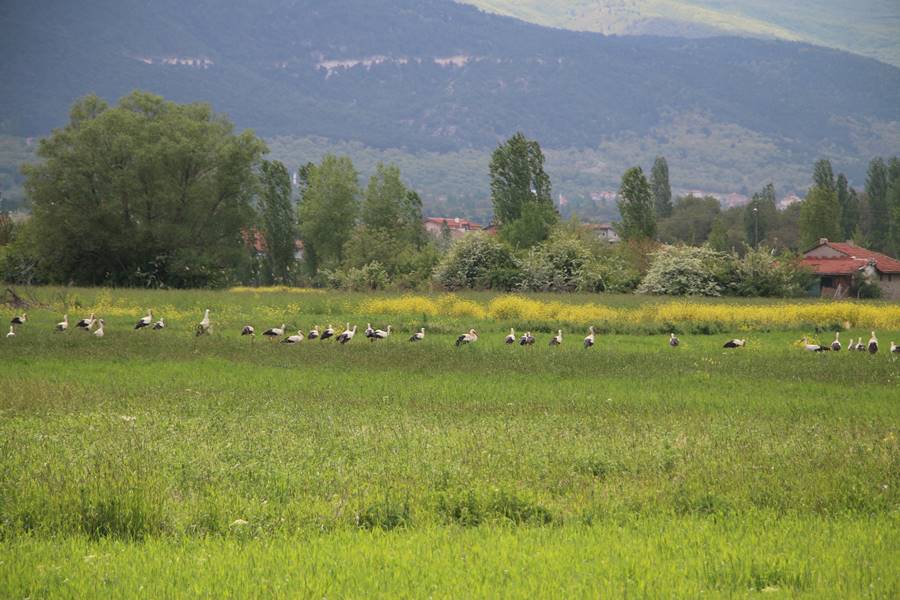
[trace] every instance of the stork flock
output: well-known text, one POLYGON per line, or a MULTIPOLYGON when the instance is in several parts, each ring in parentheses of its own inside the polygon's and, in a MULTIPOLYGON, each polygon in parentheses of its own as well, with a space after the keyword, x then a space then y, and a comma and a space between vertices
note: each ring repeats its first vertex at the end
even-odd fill
MULTIPOLYGON (((333 339, 343 345, 353 341, 358 328, 348 322, 340 333, 330 324, 322 330, 317 324, 307 332, 299 330, 295 333, 288 334, 285 324, 267 329, 260 334, 267 338, 287 344, 296 344, 306 340, 323 340, 333 339)), ((75 322, 75 328, 88 332, 98 339, 105 336, 105 321, 92 313, 87 317, 75 322)), ((828 346, 810 342, 805 336, 800 343, 804 350, 815 353, 838 352, 844 349, 836 331, 834 340, 828 346)), ((861 337, 854 343, 852 337, 846 350, 877 354, 880 346, 873 330, 870 339, 864 345, 861 337)), ((152 309, 148 309, 147 314, 136 322, 133 330, 148 329, 158 331, 167 328, 163 318, 154 321, 152 309)), ((507 345, 534 346, 536 339, 530 330, 518 336, 513 327, 503 341, 507 345)), ((376 329, 368 322, 363 335, 372 342, 388 339, 392 334, 392 326, 388 325, 383 329, 376 329)), ((195 336, 209 335, 212 330, 210 310, 206 309, 195 330, 195 336)), ((474 328, 458 336, 455 341, 455 347, 473 344, 480 338, 474 328)), ((17 327, 25 325, 28 319, 27 312, 12 317, 7 338, 17 337, 17 327)), ((593 347, 596 342, 595 328, 590 326, 582 344, 585 349, 593 347)), ((729 350, 746 347, 747 339, 729 339, 722 347, 729 350)), ((63 333, 69 330, 68 314, 64 314, 62 320, 53 327, 56 332, 63 333)), ((563 345, 563 332, 560 328, 549 341, 549 346, 556 347, 563 345)), ((424 326, 407 338, 409 342, 422 342, 426 336, 424 326)), ((255 338, 256 329, 250 324, 242 326, 240 335, 255 338)), ((680 340, 673 331, 668 340, 668 345, 672 348, 680 347, 680 340)), ((900 346, 891 341, 889 351, 891 355, 900 354, 900 346)))

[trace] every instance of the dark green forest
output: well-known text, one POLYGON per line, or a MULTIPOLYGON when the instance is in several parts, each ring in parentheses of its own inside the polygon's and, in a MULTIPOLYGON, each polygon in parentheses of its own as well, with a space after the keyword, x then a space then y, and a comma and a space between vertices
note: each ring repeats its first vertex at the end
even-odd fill
MULTIPOLYGON (((622 38, 544 28, 444 0, 342 0, 331 2, 272 0, 245 2, 104 0, 84 5, 38 0, 0 6, 0 80, 7 82, 0 105, 0 133, 23 136, 44 135, 63 122, 73 100, 93 91, 112 103, 134 89, 145 89, 179 102, 204 101, 264 137, 322 138, 332 145, 355 141, 377 151, 395 149, 416 157, 424 153, 486 152, 518 130, 571 157, 586 148, 597 167, 612 161, 613 168, 593 175, 590 186, 611 185, 626 166, 665 153, 678 173, 706 172, 682 183, 686 187, 750 193, 771 178, 798 191, 806 187, 796 174, 822 154, 846 166, 848 178, 861 183, 870 156, 891 153, 900 142, 895 123, 900 120, 900 69, 842 52, 795 43, 725 37, 693 40, 642 36, 622 38)), ((574 175, 559 191, 574 194, 584 190, 574 175)), ((467 190, 449 189, 444 194, 463 197, 467 190)), ((296 157, 296 165, 314 157, 296 157)))

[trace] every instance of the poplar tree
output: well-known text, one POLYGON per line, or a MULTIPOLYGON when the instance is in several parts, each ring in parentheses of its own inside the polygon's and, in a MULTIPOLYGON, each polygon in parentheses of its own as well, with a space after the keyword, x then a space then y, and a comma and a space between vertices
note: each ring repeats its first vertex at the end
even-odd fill
POLYGON ((655 212, 657 219, 667 217, 671 215, 673 210, 672 195, 669 179, 669 170, 665 157, 659 156, 655 160, 652 168, 650 185, 653 193, 655 212))
POLYGON ((623 175, 620 187, 618 205, 622 219, 619 227, 621 236, 627 240, 651 239, 655 237, 657 228, 655 217, 654 204, 650 186, 641 168, 637 166, 628 169, 623 175))

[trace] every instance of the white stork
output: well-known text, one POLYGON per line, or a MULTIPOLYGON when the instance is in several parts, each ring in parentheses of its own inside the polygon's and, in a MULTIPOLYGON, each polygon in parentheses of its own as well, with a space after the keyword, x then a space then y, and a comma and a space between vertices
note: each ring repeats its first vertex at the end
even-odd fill
POLYGON ((161 330, 165 328, 166 326, 165 322, 164 322, 163 318, 161 318, 153 324, 152 329, 153 330, 161 330))
POLYGON ((837 352, 841 350, 842 346, 839 340, 839 332, 836 332, 834 341, 831 344, 831 350, 837 352))
POLYGON ((525 332, 519 341, 519 344, 523 346, 529 345, 533 345, 535 343, 535 339, 531 332, 525 332))
POLYGON ((671 334, 670 332, 669 346, 674 348, 679 346, 680 342, 680 341, 676 336, 674 332, 672 332, 671 334))
POLYGON ((95 337, 100 338, 104 337, 104 327, 105 323, 103 319, 98 319, 98 329, 92 332, 95 337))
POLYGON ((557 346, 561 345, 562 341, 562 331, 563 330, 559 329, 557 335, 552 338, 551 339, 549 343, 550 346, 557 346))
POLYGON ((282 342, 283 343, 291 344, 295 344, 303 341, 304 337, 303 332, 298 330, 297 334, 286 337, 282 342))
POLYGON ((68 318, 67 314, 64 314, 63 320, 55 325, 55 330, 58 332, 64 332, 68 330, 69 323, 68 322, 68 318))
POLYGON ((76 327, 81 329, 90 330, 93 326, 95 322, 95 314, 92 312, 88 318, 84 318, 80 320, 76 323, 76 327))
POLYGON ((890 345, 890 353, 893 354, 900 354, 900 346, 897 345, 892 341, 890 345))
POLYGON ((255 330, 253 326, 249 325, 244 325, 241 331, 241 336, 255 336, 255 330))
POLYGON ((723 346, 723 348, 737 348, 744 347, 746 343, 746 339, 733 339, 726 342, 723 346))
POLYGON ((375 330, 371 327, 371 323, 367 323, 367 326, 364 332, 366 338, 372 338, 375 332, 375 330))
POLYGON ((510 328, 510 333, 505 337, 504 342, 505 344, 510 345, 515 343, 516 339, 516 335, 513 327, 510 328))
POLYGON ((374 330, 370 337, 370 341, 381 340, 385 339, 390 336, 391 332, 391 325, 388 325, 385 331, 380 329, 374 330))
POLYGON ((332 325, 330 323, 327 328, 323 331, 320 337, 320 340, 324 340, 332 337, 335 335, 335 331, 332 325))
POLYGON ((211 324, 209 316, 210 312, 210 309, 205 309, 204 316, 200 323, 198 324, 196 332, 196 336, 200 336, 209 333, 211 328, 211 324))
POLYGON ((808 338, 804 336, 802 340, 802 343, 805 350, 811 352, 822 352, 826 350, 826 347, 816 344, 809 343, 808 338))
POLYGON ((476 331, 473 327, 468 332, 457 337, 455 344, 458 347, 462 345, 470 344, 476 342, 478 338, 476 331))
POLYGON ((585 349, 592 347, 595 343, 595 331, 594 326, 589 326, 589 334, 585 337, 583 341, 583 345, 585 349))
POLYGON ((864 345, 862 341, 863 337, 859 337, 856 345, 855 348, 858 351, 863 352, 866 350, 866 346, 864 345))
POLYGON ((261 334, 271 339, 283 336, 285 332, 286 325, 282 323, 281 328, 275 327, 266 330, 261 334))
POLYGON ((152 311, 148 308, 148 314, 140 319, 136 324, 134 328, 136 330, 141 329, 147 327, 151 325, 153 321, 152 316, 152 311))
POLYGON ((15 329, 15 325, 11 324, 10 323, 10 328, 8 333, 6 335, 7 338, 15 337, 16 335, 15 329))
POLYGON ((423 340, 425 335, 425 329, 423 326, 419 331, 414 333, 409 339, 410 342, 418 342, 423 340))
POLYGON ((341 344, 345 344, 351 341, 355 335, 357 330, 357 326, 355 324, 351 330, 347 322, 345 331, 341 333, 337 339, 341 344))
POLYGON ((27 320, 27 313, 23 313, 23 314, 15 316, 11 319, 10 324, 13 325, 23 325, 27 320))
POLYGON ((307 337, 310 340, 318 339, 320 336, 318 325, 315 325, 309 332, 307 337))
POLYGON ((874 331, 872 331, 871 336, 869 340, 867 345, 867 349, 870 354, 876 354, 878 351, 878 342, 874 331))

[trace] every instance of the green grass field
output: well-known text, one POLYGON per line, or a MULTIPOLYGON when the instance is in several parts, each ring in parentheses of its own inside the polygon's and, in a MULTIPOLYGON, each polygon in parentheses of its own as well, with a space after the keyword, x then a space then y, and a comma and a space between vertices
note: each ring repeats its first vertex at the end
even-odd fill
MULTIPOLYGON (((807 354, 795 342, 809 330, 682 335, 682 347, 670 349, 664 335, 600 335, 595 349, 581 349, 582 330, 567 329, 563 347, 551 349, 543 332, 534 348, 506 347, 501 341, 511 323, 439 316, 428 319, 429 333, 420 345, 405 341, 422 316, 391 316, 398 333, 384 342, 370 343, 360 335, 346 346, 312 340, 292 346, 237 335, 245 321, 258 328, 352 322, 384 326, 386 317, 353 313, 362 296, 325 293, 156 292, 41 288, 24 294, 48 306, 33 309, 15 338, 0 338, 0 598, 237 597, 742 597, 770 591, 784 596, 897 598, 900 594, 900 364, 885 348, 900 332, 880 331, 881 353, 807 354), (65 304, 72 322, 98 306, 108 324, 103 340, 78 331, 52 333, 65 304), (131 330, 148 305, 160 309, 170 327, 160 332, 131 330), (213 335, 197 338, 192 330, 207 305, 213 309, 213 335), (455 334, 473 325, 483 337, 473 347, 454 348, 455 334), (725 351, 720 344, 733 335, 750 339, 745 349, 725 351)), ((554 300, 634 305, 647 299, 552 296, 554 300)), ((851 330, 842 337, 868 336, 868 331, 851 330)))

